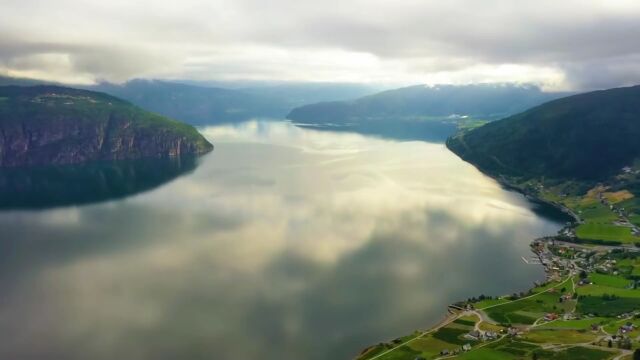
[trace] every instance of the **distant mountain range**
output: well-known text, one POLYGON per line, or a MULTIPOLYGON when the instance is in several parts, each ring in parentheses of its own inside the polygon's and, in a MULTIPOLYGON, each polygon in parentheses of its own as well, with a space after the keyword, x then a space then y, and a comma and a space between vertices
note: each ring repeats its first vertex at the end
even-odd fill
MULTIPOLYGON (((232 82, 210 83, 198 82, 184 83, 155 80, 130 80, 123 84, 101 83, 94 85, 77 85, 73 87, 106 93, 126 100, 147 110, 194 125, 204 125, 244 121, 253 118, 284 118, 293 108, 306 104, 321 101, 351 99, 376 92, 376 88, 364 85, 336 83, 286 83, 232 82), (218 87, 218 85, 230 86, 228 88, 218 87)), ((39 85, 52 83, 38 80, 0 77, 0 85, 39 85)))
POLYGON ((219 123, 243 121, 255 117, 265 117, 280 118, 285 115, 288 109, 284 103, 274 96, 254 94, 237 90, 198 86, 153 80, 134 80, 120 85, 104 83, 85 88, 110 94, 129 101, 145 109, 195 125, 203 125, 219 123))
POLYGON ((567 95, 567 93, 548 93, 535 86, 524 86, 509 84, 479 84, 477 85, 466 85, 414 86, 385 91, 350 101, 342 101, 326 102, 303 106, 292 110, 287 117, 297 123, 312 124, 348 124, 401 119, 427 120, 431 118, 443 118, 451 116, 465 116, 487 120, 493 120, 517 113, 544 102, 567 95))
POLYGON ((212 150, 213 146, 192 126, 143 110, 130 103, 106 94, 57 86, 0 86, 0 166, 48 165, 73 164, 96 160, 111 160, 177 156, 188 154, 201 154, 212 150))
POLYGON ((526 178, 538 177, 585 181, 599 181, 620 173, 622 168, 640 161, 640 85, 593 92, 571 96, 549 102, 521 113, 455 136, 447 142, 448 147, 462 158, 474 164, 489 174, 515 176, 526 178))
POLYGON ((184 84, 193 85, 204 87, 212 87, 235 90, 251 94, 276 98, 287 106, 287 114, 294 108, 304 105, 327 101, 340 101, 356 99, 364 96, 373 94, 389 88, 384 86, 350 83, 312 82, 244 81, 209 81, 205 82, 193 81, 177 81, 184 84))

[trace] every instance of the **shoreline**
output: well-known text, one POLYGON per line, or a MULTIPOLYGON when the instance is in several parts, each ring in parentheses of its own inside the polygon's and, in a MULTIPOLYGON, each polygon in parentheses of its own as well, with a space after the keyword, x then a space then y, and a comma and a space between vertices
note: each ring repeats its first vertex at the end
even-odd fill
POLYGON ((519 193, 531 201, 540 203, 548 205, 556 209, 569 216, 573 219, 572 224, 573 225, 581 224, 582 220, 575 212, 563 205, 554 201, 546 200, 542 198, 537 195, 533 194, 518 186, 511 183, 507 180, 502 177, 496 178, 489 176, 494 179, 502 186, 507 189, 512 190, 519 193))
MULTIPOLYGON (((572 227, 578 224, 582 221, 578 215, 563 205, 552 201, 545 200, 533 194, 529 193, 523 189, 509 182, 503 178, 498 178, 485 174, 498 182, 503 188, 517 192, 531 202, 536 202, 550 206, 569 216, 572 220, 570 222, 572 227)), ((455 302, 447 306, 447 311, 442 320, 422 331, 418 330, 413 331, 420 334, 412 338, 409 342, 419 338, 438 329, 447 321, 456 318, 456 314, 452 313, 450 309, 452 306, 456 307, 455 302)), ((544 281, 549 281, 550 270, 545 264, 540 254, 533 250, 532 245, 540 240, 556 239, 564 227, 563 226, 555 235, 545 236, 533 239, 529 244, 531 252, 536 255, 540 261, 538 265, 542 266, 545 274, 544 281)), ((359 359, 369 351, 378 345, 370 345, 359 352, 355 359, 359 359)), ((384 353, 375 356, 371 359, 376 359, 385 354, 405 344, 403 343, 384 353)), ((535 289, 535 282, 534 287, 527 290, 535 289)), ((395 339, 403 338, 401 336, 395 339)))

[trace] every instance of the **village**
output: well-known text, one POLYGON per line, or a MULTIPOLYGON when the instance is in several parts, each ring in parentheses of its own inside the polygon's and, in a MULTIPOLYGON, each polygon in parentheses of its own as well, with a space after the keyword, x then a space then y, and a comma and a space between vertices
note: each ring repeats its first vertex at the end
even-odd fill
POLYGON ((360 360, 387 359, 445 359, 449 358, 472 359, 514 358, 555 359, 631 359, 634 350, 640 349, 640 248, 640 201, 625 188, 640 180, 640 164, 623 168, 619 174, 606 184, 597 184, 581 195, 567 193, 576 184, 568 183, 545 186, 542 182, 530 181, 516 186, 511 179, 501 178, 502 184, 523 193, 533 200, 538 200, 560 209, 572 218, 553 236, 536 239, 530 245, 532 256, 521 256, 524 263, 545 268, 545 280, 536 282, 530 291, 495 297, 482 295, 452 304, 448 308, 448 317, 436 327, 367 349, 359 356, 360 360))
POLYGON ((448 319, 435 328, 368 349, 358 359, 384 359, 401 348, 406 350, 417 349, 415 359, 492 359, 491 354, 511 354, 523 359, 523 355, 539 358, 556 358, 621 359, 632 355, 632 350, 640 347, 640 292, 637 288, 640 278, 640 249, 618 246, 599 246, 566 242, 566 227, 557 236, 537 239, 531 243, 532 257, 522 260, 529 264, 545 266, 546 280, 538 283, 528 293, 518 293, 499 297, 481 296, 450 305, 448 319), (578 353, 587 357, 571 357, 578 353))

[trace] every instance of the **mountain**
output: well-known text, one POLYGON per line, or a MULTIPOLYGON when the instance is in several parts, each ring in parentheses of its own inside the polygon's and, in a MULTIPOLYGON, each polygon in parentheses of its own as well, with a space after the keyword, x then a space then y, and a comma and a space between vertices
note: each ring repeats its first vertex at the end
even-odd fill
POLYGON ((281 115, 285 116, 293 109, 305 105, 328 101, 343 101, 350 100, 373 94, 380 91, 380 88, 368 85, 345 83, 282 83, 278 84, 264 85, 240 88, 240 90, 247 93, 258 95, 276 97, 287 107, 287 112, 281 115))
POLYGON ((178 80, 179 83, 205 87, 213 87, 236 90, 251 94, 268 96, 278 98, 289 106, 287 113, 292 109, 300 106, 319 102, 332 101, 341 101, 350 100, 377 93, 391 87, 379 85, 354 83, 336 82, 313 82, 291 81, 257 80, 234 80, 210 81, 178 80))
POLYGON ((555 100, 502 120, 496 121, 449 139, 446 146, 465 160, 474 164, 489 174, 515 176, 525 178, 541 177, 570 180, 599 181, 620 173, 623 167, 631 165, 640 158, 640 86, 634 86, 587 93, 555 100))
POLYGON ((249 93, 237 90, 189 85, 156 80, 132 80, 121 85, 104 83, 88 87, 89 89, 106 93, 125 99, 145 109, 195 125, 201 125, 241 121, 256 117, 283 117, 289 109, 277 97, 249 93))
POLYGON ((123 100, 101 93, 56 86, 35 86, 31 87, 1 86, 0 91, 0 166, 42 165, 79 163, 94 160, 130 159, 152 157, 175 156, 186 154, 201 154, 212 150, 213 146, 191 126, 143 110, 123 100))
POLYGON ((365 122, 373 120, 403 119, 427 119, 432 116, 442 118, 459 115, 488 120, 495 119, 510 115, 566 94, 542 92, 538 87, 503 84, 495 85, 485 84, 457 86, 453 85, 427 86, 420 85, 385 91, 351 101, 326 102, 303 106, 295 109, 290 112, 287 118, 299 123, 310 124, 339 124, 365 122))
POLYGON ((11 85, 22 86, 50 85, 62 86, 61 84, 53 82, 35 79, 25 78, 9 77, 0 75, 0 86, 7 86, 11 85))
POLYGON ((206 83, 187 84, 157 80, 143 80, 137 79, 120 85, 105 83, 87 87, 87 89, 104 92, 127 100, 143 108, 196 125, 202 125, 243 121, 254 117, 271 118, 283 118, 295 107, 320 101, 352 99, 375 92, 372 87, 354 84, 339 84, 292 83, 270 84, 251 83, 252 86, 241 87, 248 84, 241 82, 237 83, 233 82, 213 83, 231 87, 231 88, 213 86, 206 83))

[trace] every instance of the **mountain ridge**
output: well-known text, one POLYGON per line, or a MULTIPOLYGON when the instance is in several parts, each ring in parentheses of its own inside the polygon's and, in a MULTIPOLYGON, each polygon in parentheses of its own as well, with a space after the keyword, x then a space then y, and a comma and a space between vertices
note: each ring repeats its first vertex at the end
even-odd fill
POLYGON ((297 122, 309 124, 362 122, 398 118, 414 118, 460 116, 480 118, 487 120, 497 119, 521 111, 549 100, 565 95, 565 93, 547 93, 532 85, 498 84, 479 84, 475 85, 443 85, 431 86, 419 85, 384 91, 350 101, 325 102, 303 106, 293 109, 286 118, 297 122))

